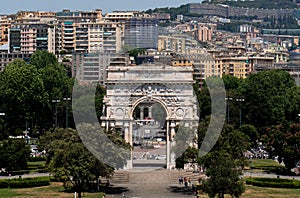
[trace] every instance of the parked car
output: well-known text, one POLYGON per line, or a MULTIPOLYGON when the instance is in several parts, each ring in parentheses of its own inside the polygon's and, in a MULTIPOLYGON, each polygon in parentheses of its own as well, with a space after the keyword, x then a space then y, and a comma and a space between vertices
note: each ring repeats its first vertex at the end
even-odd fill
POLYGON ((154 159, 159 160, 166 160, 166 155, 159 155, 161 156, 156 156, 156 158, 154 159))

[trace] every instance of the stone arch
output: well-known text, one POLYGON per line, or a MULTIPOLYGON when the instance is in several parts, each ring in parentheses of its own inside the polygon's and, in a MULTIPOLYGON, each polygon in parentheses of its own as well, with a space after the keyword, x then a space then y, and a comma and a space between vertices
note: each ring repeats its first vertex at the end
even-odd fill
MULTIPOLYGON (((181 121, 186 127, 191 126, 195 127, 198 123, 197 104, 197 99, 193 91, 193 85, 194 81, 192 75, 193 71, 192 67, 176 67, 165 65, 141 65, 137 66, 119 67, 114 66, 107 69, 108 74, 106 86, 107 88, 107 94, 104 99, 105 109, 105 114, 101 118, 101 125, 106 128, 110 127, 121 128, 124 132, 124 140, 133 145, 132 138, 134 115, 134 109, 140 104, 147 101, 154 102, 161 105, 166 113, 167 155, 167 168, 171 168, 175 166, 171 157, 171 144, 174 144, 173 139, 175 132, 175 128, 181 121)), ((132 168, 132 159, 127 162, 127 169, 132 168)))
POLYGON ((138 99, 132 104, 131 108, 128 113, 129 113, 129 117, 132 121, 133 119, 133 113, 135 108, 141 103, 150 99, 151 100, 160 104, 164 109, 167 115, 166 120, 168 120, 170 116, 170 112, 168 108, 166 103, 160 98, 156 97, 152 97, 150 98, 147 96, 143 96, 145 97, 142 97, 138 99))

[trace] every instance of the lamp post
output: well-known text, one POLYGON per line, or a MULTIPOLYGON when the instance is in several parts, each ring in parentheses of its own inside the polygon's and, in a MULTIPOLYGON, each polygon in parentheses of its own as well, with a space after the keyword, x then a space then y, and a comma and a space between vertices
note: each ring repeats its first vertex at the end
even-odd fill
POLYGON ((300 125, 300 114, 300 112, 298 115, 298 119, 299 119, 298 121, 300 125))
POLYGON ((68 128, 68 101, 71 101, 71 98, 63 98, 64 101, 66 101, 66 128, 68 128))
POLYGON ((55 103, 55 127, 56 129, 58 125, 57 118, 57 104, 61 101, 59 100, 52 100, 53 103, 55 103))
POLYGON ((234 98, 226 97, 225 99, 227 102, 227 124, 229 124, 230 120, 229 107, 229 101, 232 101, 233 99, 234 98))
POLYGON ((241 103, 245 101, 245 99, 243 98, 237 98, 236 101, 240 103, 239 107, 240 109, 239 108, 240 114, 240 127, 242 124, 242 113, 241 108, 241 103))

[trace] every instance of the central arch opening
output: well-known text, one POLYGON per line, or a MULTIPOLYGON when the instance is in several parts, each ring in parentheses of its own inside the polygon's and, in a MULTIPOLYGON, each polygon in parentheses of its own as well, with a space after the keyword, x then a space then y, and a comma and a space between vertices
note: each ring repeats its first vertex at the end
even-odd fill
POLYGON ((142 101, 134 108, 133 113, 132 141, 133 143, 132 160, 133 168, 161 168, 161 167, 165 168, 167 164, 167 125, 166 123, 167 113, 163 105, 156 101, 142 101))

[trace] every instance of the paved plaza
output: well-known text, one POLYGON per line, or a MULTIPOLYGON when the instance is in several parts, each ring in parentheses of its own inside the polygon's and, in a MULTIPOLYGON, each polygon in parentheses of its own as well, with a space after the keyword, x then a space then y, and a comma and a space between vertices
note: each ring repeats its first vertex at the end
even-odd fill
POLYGON ((139 168, 141 169, 134 169, 128 172, 129 175, 129 179, 128 183, 117 184, 113 183, 111 187, 113 189, 115 188, 117 192, 111 191, 111 193, 108 192, 106 198, 119 198, 123 197, 132 198, 171 198, 175 197, 186 198, 190 198, 194 197, 190 188, 186 188, 181 185, 177 184, 177 179, 178 172, 168 170, 164 169, 145 169, 139 168), (176 175, 171 175, 176 172, 176 175))

